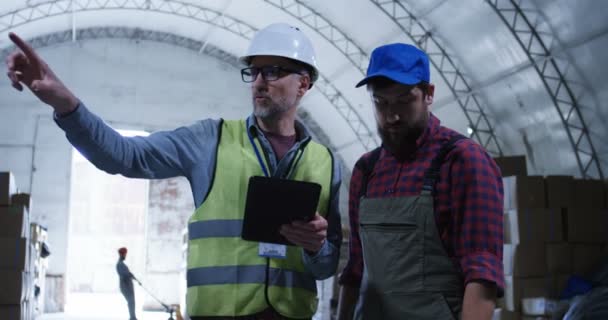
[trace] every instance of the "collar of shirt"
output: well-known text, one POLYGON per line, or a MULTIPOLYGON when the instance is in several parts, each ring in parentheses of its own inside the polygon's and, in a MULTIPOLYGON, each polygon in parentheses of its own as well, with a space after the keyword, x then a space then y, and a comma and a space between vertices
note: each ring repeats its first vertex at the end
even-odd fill
MULTIPOLYGON (((302 123, 295 119, 296 142, 296 144, 306 143, 312 138, 308 130, 302 123)), ((253 133, 253 137, 260 136, 264 136, 263 132, 258 126, 253 114, 246 119, 247 128, 252 135, 253 133)))
POLYGON ((285 176, 289 171, 292 164, 291 164, 298 150, 302 147, 307 145, 311 140, 310 134, 303 124, 296 120, 295 123, 295 128, 297 140, 293 147, 288 151, 280 161, 278 161, 270 143, 262 131, 257 124, 254 115, 251 115, 247 118, 246 123, 248 132, 254 137, 258 137, 261 145, 263 149, 263 153, 269 167, 269 174, 274 177, 281 177, 285 178, 285 176))
MULTIPOLYGON (((411 153, 410 158, 414 158, 417 151, 429 141, 430 141, 435 134, 436 134, 440 127, 440 120, 431 113, 430 112, 428 123, 427 121, 427 126, 420 137, 417 138, 415 146, 411 153)), ((392 156, 384 146, 381 151, 380 157, 392 156)))

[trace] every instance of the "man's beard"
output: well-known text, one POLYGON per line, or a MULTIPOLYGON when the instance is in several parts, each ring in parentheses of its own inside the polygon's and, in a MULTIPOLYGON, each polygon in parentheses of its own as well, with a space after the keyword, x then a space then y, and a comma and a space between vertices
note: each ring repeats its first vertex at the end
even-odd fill
POLYGON ((273 119, 286 112, 290 108, 285 104, 279 104, 272 101, 270 97, 266 97, 267 104, 263 106, 259 106, 256 102, 254 96, 253 101, 254 110, 254 114, 257 118, 264 119, 273 119))
POLYGON ((397 159, 402 160, 406 157, 414 152, 416 148, 416 141, 422 134, 426 128, 428 117, 428 115, 416 123, 410 126, 402 123, 398 125, 400 130, 396 132, 391 132, 387 129, 382 128, 378 125, 378 133, 382 140, 384 147, 396 157, 397 159))

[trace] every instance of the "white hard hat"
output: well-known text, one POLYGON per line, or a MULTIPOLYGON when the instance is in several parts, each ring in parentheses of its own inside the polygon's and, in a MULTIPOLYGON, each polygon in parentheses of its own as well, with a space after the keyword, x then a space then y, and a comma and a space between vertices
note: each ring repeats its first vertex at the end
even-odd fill
POLYGON ((248 64, 253 56, 277 56, 292 59, 303 63, 309 66, 312 72, 312 82, 316 81, 318 77, 318 72, 314 49, 310 40, 297 28, 284 23, 274 23, 258 31, 254 36, 245 55, 238 58, 241 62, 248 64))

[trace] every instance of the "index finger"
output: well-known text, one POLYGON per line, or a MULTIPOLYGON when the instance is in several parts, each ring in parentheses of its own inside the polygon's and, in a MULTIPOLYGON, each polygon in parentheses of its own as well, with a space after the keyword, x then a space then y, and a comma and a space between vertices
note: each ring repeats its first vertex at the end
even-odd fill
POLYGON ((18 36, 14 33, 10 31, 9 36, 9 37, 14 44, 20 49, 21 49, 28 59, 30 63, 35 65, 37 67, 39 66, 39 62, 40 58, 39 57, 32 47, 24 41, 18 36))

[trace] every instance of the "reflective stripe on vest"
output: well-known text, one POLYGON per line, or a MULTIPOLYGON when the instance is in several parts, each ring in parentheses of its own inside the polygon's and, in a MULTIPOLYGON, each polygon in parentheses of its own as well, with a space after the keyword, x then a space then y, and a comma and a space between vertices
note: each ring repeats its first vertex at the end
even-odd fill
MULTIPOLYGON (((187 280, 188 286, 227 284, 238 284, 253 283, 264 284, 266 275, 266 265, 257 265, 255 266, 235 266, 213 267, 205 267, 189 269, 187 273, 187 280)), ((300 288, 312 291, 316 291, 316 283, 310 280, 310 275, 300 272, 274 268, 270 268, 269 273, 269 283, 274 286, 293 288, 300 288)))
POLYGON ((188 227, 188 234, 189 240, 201 239, 201 238, 224 237, 240 237, 242 228, 242 220, 212 220, 208 221, 198 221, 190 223, 188 227))

